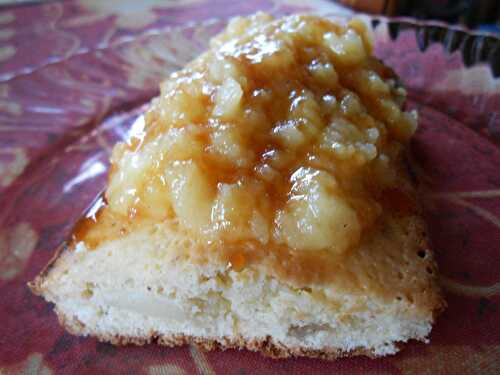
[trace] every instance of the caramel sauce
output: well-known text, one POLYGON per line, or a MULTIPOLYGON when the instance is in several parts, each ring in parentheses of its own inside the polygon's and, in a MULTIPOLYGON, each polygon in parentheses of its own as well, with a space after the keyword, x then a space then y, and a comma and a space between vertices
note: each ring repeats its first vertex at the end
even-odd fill
POLYGON ((76 224, 73 230, 72 239, 73 244, 83 240, 89 249, 94 249, 104 242, 109 241, 122 236, 126 234, 127 221, 113 213, 111 210, 107 209, 107 205, 103 196, 101 195, 92 205, 86 214, 76 224))
POLYGON ((247 260, 245 254, 242 252, 233 252, 227 256, 228 262, 228 267, 238 272, 244 269, 247 264, 247 260))
POLYGON ((412 198, 396 187, 397 181, 392 172, 400 161, 401 146, 412 136, 417 120, 402 109, 404 94, 396 86, 394 73, 371 55, 371 46, 362 24, 358 20, 342 26, 313 16, 294 16, 274 21, 268 15, 233 20, 228 29, 211 42, 212 48, 162 84, 160 97, 154 100, 146 114, 143 128, 126 144, 119 144, 114 148, 108 188, 104 196, 77 225, 74 232, 74 242, 83 241, 90 249, 150 225, 177 220, 180 231, 216 250, 229 267, 239 272, 253 263, 263 263, 279 275, 305 283, 332 280, 362 244, 369 240, 385 215, 394 211, 408 215, 413 213, 412 198))
POLYGON ((119 214, 110 210, 106 201, 104 195, 100 195, 90 207, 82 218, 78 220, 73 229, 71 241, 74 245, 79 242, 83 241, 88 249, 93 250, 106 242, 119 238, 125 237, 134 230, 146 227, 152 223, 149 220, 140 218, 128 217, 119 214))
POLYGON ((385 209, 391 212, 406 216, 413 215, 417 213, 417 203, 414 196, 407 192, 401 189, 395 188, 389 188, 382 191, 380 200, 385 209))

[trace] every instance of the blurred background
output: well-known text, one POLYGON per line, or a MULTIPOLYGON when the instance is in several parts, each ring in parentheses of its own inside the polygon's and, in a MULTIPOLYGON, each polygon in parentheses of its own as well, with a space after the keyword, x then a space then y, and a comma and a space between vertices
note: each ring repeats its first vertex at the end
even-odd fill
MULTIPOLYGON (((384 14, 390 16, 406 16, 421 19, 444 21, 453 24, 459 24, 472 29, 477 29, 489 32, 500 33, 500 0, 327 0, 325 1, 335 2, 343 7, 352 9, 356 11, 373 14, 384 14)), ((58 0, 0 0, 0 7, 15 4, 28 4, 53 1, 58 0)), ((173 3, 179 0, 166 0, 164 1, 173 3)), ((309 0, 304 0, 305 5, 309 0)))
POLYGON ((406 16, 424 19, 439 20, 454 24, 460 24, 468 27, 472 29, 479 29, 484 31, 500 33, 500 0, 339 0, 338 2, 359 11, 375 14, 385 14, 391 16, 406 16))
MULTIPOLYGON (((500 34, 500 0, 318 0, 320 1, 337 3, 339 7, 372 14, 382 14, 390 16, 406 16, 421 19, 434 20, 438 20, 454 24, 459 24, 467 27, 473 29, 500 34)), ((0 7, 15 4, 29 4, 54 1, 66 1, 64 0, 0 0, 0 7)), ((311 0, 295 0, 294 3, 298 5, 302 3, 306 5, 311 0)), ((165 2, 174 3, 180 0, 164 0, 165 2)), ((251 0, 242 0, 243 3, 253 1, 251 0)), ((103 4, 110 0, 102 0, 103 4)), ((139 4, 141 0, 136 0, 139 4)))

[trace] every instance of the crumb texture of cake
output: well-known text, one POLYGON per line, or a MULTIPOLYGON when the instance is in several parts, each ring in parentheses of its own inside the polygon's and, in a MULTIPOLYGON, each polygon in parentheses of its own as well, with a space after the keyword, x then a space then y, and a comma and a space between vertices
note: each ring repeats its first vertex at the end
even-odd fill
MULTIPOLYGON (((269 275, 257 268, 250 267, 237 271, 215 263, 199 265, 179 253, 179 248, 204 246, 172 229, 172 225, 159 225, 135 232, 126 237, 104 243, 97 251, 88 249, 80 242, 74 250, 64 252, 46 277, 34 288, 55 304, 60 320, 70 332, 82 335, 90 335, 116 343, 139 343, 157 340, 167 344, 176 343, 175 337, 193 338, 179 343, 189 342, 216 343, 222 348, 236 346, 257 349, 252 343, 272 342, 272 356, 286 356, 308 351, 328 358, 360 352, 373 357, 396 353, 398 349, 397 343, 415 339, 425 341, 433 321, 432 312, 416 308, 415 294, 410 294, 391 299, 377 298, 368 286, 366 292, 349 292, 339 287, 314 285, 298 288, 269 275)), ((406 278, 400 283, 411 283, 414 278, 406 278)), ((395 265, 405 267, 394 260, 387 260, 395 265)), ((431 288, 422 293, 434 293, 431 288)))
POLYGON ((232 20, 226 29, 211 41, 209 50, 162 83, 160 93, 146 112, 144 126, 129 141, 117 144, 113 149, 109 184, 104 196, 75 228, 73 238, 59 256, 30 286, 54 304, 61 321, 70 331, 117 343, 157 341, 169 345, 195 341, 209 347, 245 347, 276 356, 307 355, 329 358, 358 354, 377 356, 396 353, 398 343, 414 339, 426 341, 437 313, 445 306, 436 283, 436 266, 427 244, 416 194, 405 163, 405 149, 417 126, 417 113, 404 110, 405 93, 392 70, 372 56, 372 45, 364 24, 356 19, 341 25, 316 16, 295 15, 276 20, 264 13, 232 20))

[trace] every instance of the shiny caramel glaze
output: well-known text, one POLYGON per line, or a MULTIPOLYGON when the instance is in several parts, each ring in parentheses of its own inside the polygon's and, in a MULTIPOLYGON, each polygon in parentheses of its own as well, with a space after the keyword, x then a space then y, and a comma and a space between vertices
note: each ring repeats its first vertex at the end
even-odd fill
POLYGON ((74 232, 74 241, 84 241, 89 248, 159 223, 175 223, 176 228, 218 254, 232 269, 241 270, 251 263, 267 264, 284 277, 291 277, 303 283, 324 281, 341 272, 348 259, 356 257, 356 252, 374 241, 373 237, 397 213, 406 216, 415 213, 415 203, 411 187, 400 167, 403 149, 416 127, 416 116, 403 110, 405 91, 396 85, 396 78, 392 71, 371 55, 371 45, 363 24, 355 20, 346 25, 339 25, 314 16, 292 16, 275 21, 268 15, 259 14, 251 17, 234 19, 225 31, 212 40, 210 50, 173 75, 161 85, 161 92, 145 115, 145 127, 128 142, 118 144, 114 147, 108 188, 98 213, 81 221, 74 232))

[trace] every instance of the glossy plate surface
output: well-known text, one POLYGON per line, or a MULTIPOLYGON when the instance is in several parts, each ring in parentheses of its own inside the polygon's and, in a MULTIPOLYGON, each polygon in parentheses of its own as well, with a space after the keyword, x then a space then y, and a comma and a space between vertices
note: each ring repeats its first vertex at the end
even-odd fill
POLYGON ((316 11, 335 19, 331 6, 319 1, 303 7, 296 1, 261 1, 237 3, 230 0, 166 2, 105 2, 85 0, 0 9, 0 373, 143 373, 147 374, 230 373, 340 373, 415 374, 500 373, 500 78, 500 40, 492 36, 477 35, 441 24, 421 23, 408 19, 365 18, 374 30, 376 54, 397 71, 409 92, 409 106, 420 111, 420 127, 412 144, 419 179, 426 192, 425 211, 449 307, 436 323, 429 345, 411 343, 398 355, 377 360, 363 358, 345 359, 333 362, 305 359, 274 361, 246 351, 200 353, 195 347, 163 348, 154 345, 118 348, 89 339, 71 336, 60 328, 51 306, 29 292, 26 285, 43 267, 88 205, 105 186, 110 148, 141 122, 141 112, 156 93, 158 82, 205 49, 210 38, 224 27, 229 16, 265 10, 278 15, 302 11, 316 11))

